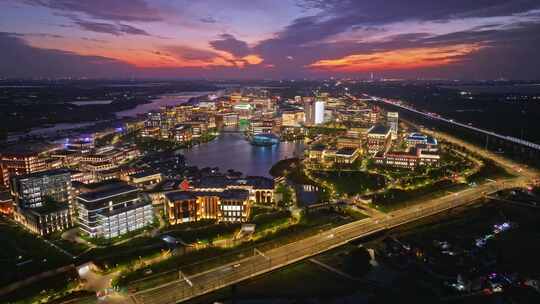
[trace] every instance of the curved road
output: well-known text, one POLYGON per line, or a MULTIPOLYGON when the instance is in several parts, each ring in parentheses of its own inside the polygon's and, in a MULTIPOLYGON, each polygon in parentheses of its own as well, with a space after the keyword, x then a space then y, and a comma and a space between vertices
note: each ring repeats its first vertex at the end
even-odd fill
POLYGON ((503 189, 522 186, 527 182, 527 178, 521 177, 516 179, 495 181, 440 198, 428 201, 419 205, 347 224, 324 232, 320 234, 280 247, 264 252, 254 252, 253 256, 219 267, 200 273, 184 276, 182 279, 136 293, 130 298, 136 303, 172 304, 187 300, 276 269, 342 245, 352 240, 436 214, 460 206, 464 206, 486 195, 503 189))
POLYGON ((184 301, 285 266, 342 245, 352 240, 418 220, 454 208, 467 205, 474 201, 487 195, 505 189, 527 186, 530 182, 538 177, 538 172, 464 142, 459 139, 438 132, 437 135, 477 153, 496 162, 501 166, 516 174, 516 178, 494 181, 471 188, 439 198, 428 200, 423 203, 389 213, 376 215, 370 218, 354 222, 328 230, 314 236, 264 252, 254 251, 253 255, 229 264, 199 273, 185 274, 178 275, 183 278, 159 286, 131 294, 130 298, 133 303, 156 304, 172 304, 184 301))

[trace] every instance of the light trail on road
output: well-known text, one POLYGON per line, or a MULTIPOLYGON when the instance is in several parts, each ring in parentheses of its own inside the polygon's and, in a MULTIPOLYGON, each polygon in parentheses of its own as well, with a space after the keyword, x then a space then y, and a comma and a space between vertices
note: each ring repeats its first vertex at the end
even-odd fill
POLYGON ((505 189, 524 185, 525 178, 518 178, 493 182, 460 192, 458 196, 452 194, 416 205, 412 208, 402 209, 385 214, 347 224, 328 230, 316 235, 273 249, 234 262, 229 264, 189 276, 189 280, 193 285, 188 284, 184 279, 162 285, 135 293, 133 297, 137 303, 154 304, 173 304, 193 298, 285 266, 343 245, 355 239, 367 236, 449 210, 457 207, 464 206, 491 193, 505 189))

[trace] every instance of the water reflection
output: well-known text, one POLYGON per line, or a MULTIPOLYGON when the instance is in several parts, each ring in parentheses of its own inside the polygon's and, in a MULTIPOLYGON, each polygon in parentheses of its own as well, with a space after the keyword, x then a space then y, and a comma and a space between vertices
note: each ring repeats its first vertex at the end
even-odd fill
POLYGON ((145 114, 151 111, 158 110, 162 107, 169 106, 173 106, 187 102, 190 98, 197 97, 207 95, 216 92, 179 92, 181 93, 169 94, 165 94, 156 99, 153 99, 152 102, 144 104, 140 104, 133 108, 128 110, 116 112, 116 116, 120 118, 131 117, 135 117, 138 115, 145 114))
POLYGON ((255 146, 251 145, 244 137, 242 133, 221 133, 214 141, 191 148, 192 149, 181 151, 185 156, 188 165, 195 165, 199 167, 219 167, 223 173, 229 169, 240 171, 246 175, 270 176, 268 172, 274 163, 282 159, 298 156, 303 152, 304 146, 303 142, 283 142, 277 145, 267 147, 255 146))

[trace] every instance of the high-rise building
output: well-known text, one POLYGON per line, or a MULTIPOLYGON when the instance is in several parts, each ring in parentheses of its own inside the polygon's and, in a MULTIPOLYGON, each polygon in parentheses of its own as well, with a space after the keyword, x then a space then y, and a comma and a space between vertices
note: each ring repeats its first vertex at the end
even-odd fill
POLYGON ((71 192, 72 188, 71 183, 71 174, 69 170, 57 170, 47 171, 14 177, 12 180, 11 187, 12 194, 15 198, 17 205, 23 208, 33 208, 43 206, 47 199, 53 200, 57 202, 71 202, 71 192))
POLYGON ((2 176, 1 179, 5 187, 9 189, 10 182, 12 177, 22 175, 43 171, 47 169, 47 167, 44 159, 40 157, 39 152, 27 151, 19 151, 15 152, 2 153, 0 157, 0 164, 2 176))
POLYGON ((306 99, 304 103, 305 120, 305 124, 307 125, 311 125, 315 124, 315 106, 313 100, 309 99, 306 99))
POLYGON ((82 231, 92 237, 112 238, 145 227, 153 222, 154 216, 150 200, 141 195, 138 188, 119 181, 110 181, 94 185, 92 190, 81 194, 77 196, 78 222, 82 231))
POLYGON ((368 152, 373 155, 380 151, 386 152, 390 146, 391 140, 391 136, 389 128, 382 125, 376 125, 369 129, 367 136, 367 140, 368 152))
POLYGON ((399 120, 399 116, 398 112, 388 112, 387 115, 387 125, 390 130, 392 139, 397 139, 398 135, 399 120))
POLYGON ((325 103, 322 101, 319 100, 315 102, 314 108, 315 112, 314 117, 314 124, 316 125, 324 123, 325 111, 325 103))
POLYGON ((72 226, 72 195, 71 173, 66 170, 54 170, 13 177, 11 184, 11 192, 15 199, 15 206, 14 219, 33 232, 39 234, 44 235, 63 230, 72 226))
POLYGON ((305 122, 305 113, 300 111, 294 110, 287 110, 289 111, 284 111, 281 115, 281 125, 286 127, 289 126, 299 126, 303 123, 305 122))

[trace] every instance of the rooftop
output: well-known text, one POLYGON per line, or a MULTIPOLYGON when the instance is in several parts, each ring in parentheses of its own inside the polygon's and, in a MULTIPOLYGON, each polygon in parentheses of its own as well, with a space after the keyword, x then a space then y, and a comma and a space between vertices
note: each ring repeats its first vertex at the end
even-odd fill
POLYGON ((315 151, 319 151, 321 152, 325 150, 327 148, 323 145, 312 145, 314 146, 310 147, 310 150, 315 151))
POLYGON ((59 211, 63 211, 69 209, 69 205, 66 203, 62 203, 54 201, 49 201, 51 202, 46 202, 40 207, 34 208, 30 208, 24 209, 30 212, 32 212, 39 215, 42 215, 54 213, 59 211))
POLYGON ((12 198, 9 192, 7 191, 0 191, 0 202, 7 202, 12 201, 12 198))
POLYGON ((433 145, 437 145, 437 140, 434 138, 430 136, 425 135, 420 133, 412 133, 406 138, 412 140, 424 141, 428 144, 433 145))
POLYGON ((220 198, 228 200, 247 200, 249 197, 249 193, 247 190, 239 189, 229 189, 224 191, 220 194, 220 198))
POLYGON ((80 199, 87 202, 93 202, 101 200, 110 197, 112 197, 124 194, 138 191, 138 188, 119 181, 111 181, 109 182, 102 183, 95 185, 97 187, 88 192, 80 194, 78 197, 80 199))
POLYGON ((123 213, 140 208, 146 206, 150 204, 150 202, 145 200, 141 200, 126 207, 110 210, 107 209, 100 212, 100 216, 109 217, 113 216, 114 215, 123 213))
POLYGON ((370 134, 385 135, 389 133, 389 129, 386 126, 378 124, 376 125, 374 125, 368 132, 368 134, 370 134))
POLYGON ((131 175, 132 178, 140 178, 147 177, 155 175, 161 174, 160 172, 153 170, 148 170, 141 172, 131 175))
POLYGON ((193 200, 197 198, 197 193, 199 193, 200 192, 186 191, 177 191, 173 192, 170 192, 165 194, 166 198, 170 201, 176 201, 193 200))
POLYGON ((71 171, 67 169, 55 169, 53 170, 43 171, 17 176, 16 178, 20 180, 31 178, 40 178, 46 176, 61 175, 66 174, 71 175, 71 171))
POLYGON ((336 155, 343 155, 350 156, 354 155, 354 153, 358 150, 355 148, 346 147, 346 148, 339 149, 336 153, 336 155))
POLYGON ((0 148, 0 155, 13 156, 36 156, 42 152, 52 150, 57 148, 60 146, 51 144, 38 142, 31 142, 33 143, 19 144, 0 148))
POLYGON ((248 176, 244 178, 228 178, 222 175, 218 175, 216 176, 209 176, 201 178, 199 182, 196 185, 197 188, 225 188, 229 186, 240 186, 244 185, 253 187, 255 189, 273 189, 274 185, 274 181, 269 178, 258 176, 248 176))
POLYGON ((197 197, 211 196, 216 196, 224 200, 247 200, 249 197, 249 191, 241 189, 228 189, 220 192, 204 191, 182 191, 170 192, 165 195, 169 201, 173 201, 192 200, 197 199, 197 197))

